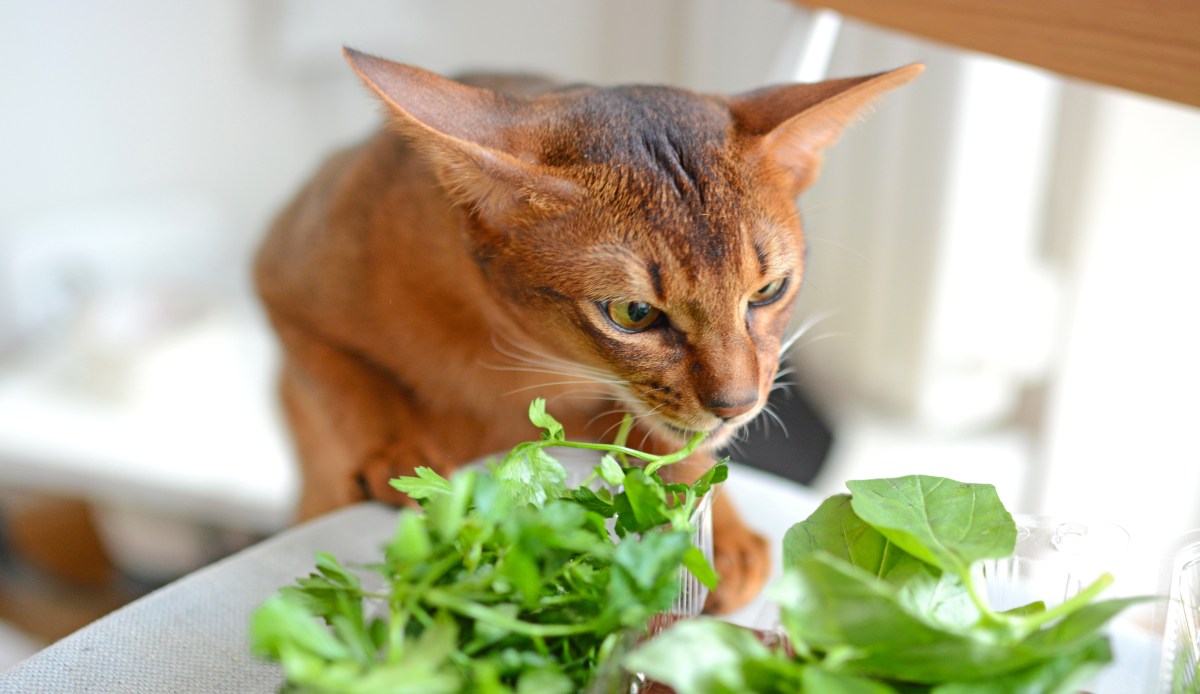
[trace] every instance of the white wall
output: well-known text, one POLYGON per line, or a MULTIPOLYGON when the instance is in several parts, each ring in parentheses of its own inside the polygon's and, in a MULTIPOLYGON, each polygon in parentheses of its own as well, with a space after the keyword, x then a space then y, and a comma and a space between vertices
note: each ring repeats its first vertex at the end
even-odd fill
MULTIPOLYGON (((1032 511, 1102 512, 1133 497, 1174 509, 1152 532, 1165 534, 1199 523, 1197 474, 1195 338, 1197 228, 1193 197, 1200 184, 1197 111, 1109 94, 1059 102, 1062 86, 1038 73, 851 25, 832 56, 834 75, 873 72, 920 60, 930 68, 920 80, 888 98, 831 153, 822 181, 801 200, 811 239, 810 274, 801 302, 805 314, 833 312, 798 349, 801 380, 833 415, 841 443, 823 487, 834 490, 847 475, 977 471, 1032 511), (1039 348, 1047 321, 1059 327, 1049 362, 1039 348), (1073 308, 1059 321, 1058 300, 1073 308)), ((57 262, 155 265, 144 282, 164 282, 163 273, 193 271, 225 287, 244 284, 247 257, 274 211, 332 148, 362 137, 378 121, 378 109, 345 66, 338 51, 343 43, 445 72, 482 67, 532 70, 592 82, 670 82, 707 90, 748 90, 767 80, 794 10, 779 0, 510 0, 501 3, 470 0, 211 0, 187 3, 115 0, 102 3, 0 3, 0 273, 0 334, 11 324, 16 304, 67 302, 80 271, 57 262), (74 239, 55 246, 45 240, 56 234, 74 239)))

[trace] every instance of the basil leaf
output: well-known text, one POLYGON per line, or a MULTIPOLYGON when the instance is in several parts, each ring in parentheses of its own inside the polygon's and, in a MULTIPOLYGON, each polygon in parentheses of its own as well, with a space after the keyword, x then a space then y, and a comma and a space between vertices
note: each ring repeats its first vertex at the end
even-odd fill
POLYGON ((990 558, 1002 558, 1011 555, 1015 548, 1017 531, 1012 517, 1000 501, 993 485, 963 483, 939 477, 915 475, 891 479, 852 481, 847 484, 852 493, 851 504, 855 513, 887 538, 910 554, 945 571, 949 571, 965 579, 973 562, 990 558))

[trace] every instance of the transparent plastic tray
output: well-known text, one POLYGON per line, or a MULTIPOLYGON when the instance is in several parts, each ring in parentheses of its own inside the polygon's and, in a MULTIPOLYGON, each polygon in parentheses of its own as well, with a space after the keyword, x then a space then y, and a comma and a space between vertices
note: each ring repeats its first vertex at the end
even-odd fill
POLYGON ((1181 537, 1172 561, 1169 572, 1170 583, 1158 690, 1164 694, 1200 694, 1200 530, 1194 530, 1181 537))

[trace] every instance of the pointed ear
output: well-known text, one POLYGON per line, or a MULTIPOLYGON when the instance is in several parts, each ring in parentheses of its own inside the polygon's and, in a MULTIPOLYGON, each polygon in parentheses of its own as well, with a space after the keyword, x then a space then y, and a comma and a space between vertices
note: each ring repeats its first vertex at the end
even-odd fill
POLYGON ((415 67, 395 63, 344 47, 344 55, 357 74, 388 105, 393 127, 411 140, 415 147, 430 159, 440 182, 460 204, 467 205, 492 222, 510 222, 555 214, 580 194, 580 188, 537 161, 530 103, 482 88, 468 86, 415 67))
POLYGON ((831 80, 812 84, 792 84, 765 88, 734 97, 730 105, 738 130, 754 139, 752 155, 764 158, 788 174, 796 195, 815 182, 825 149, 833 145, 847 126, 873 101, 885 92, 905 84, 917 77, 925 69, 919 64, 913 64, 893 71, 864 77, 831 80))

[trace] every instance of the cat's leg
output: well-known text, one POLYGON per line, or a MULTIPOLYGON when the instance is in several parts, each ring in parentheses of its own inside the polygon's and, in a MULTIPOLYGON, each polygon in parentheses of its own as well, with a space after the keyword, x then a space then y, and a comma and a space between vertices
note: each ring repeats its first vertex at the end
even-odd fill
POLYGON ((396 504, 408 498, 389 486, 389 480, 422 465, 445 471, 444 456, 424 437, 419 415, 409 404, 410 395, 395 378, 369 362, 283 320, 274 321, 285 348, 286 358, 281 376, 281 394, 301 469, 301 492, 297 515, 304 520, 368 498, 396 504))
MULTIPOLYGON (((706 612, 717 614, 729 613, 742 607, 755 598, 765 585, 771 570, 770 548, 766 539, 747 525, 730 499, 718 489, 713 502, 713 538, 714 550, 713 565, 720 578, 717 589, 709 594, 705 608, 706 612)), ((691 483, 716 463, 709 454, 697 454, 680 463, 662 468, 664 478, 674 481, 691 483)))

